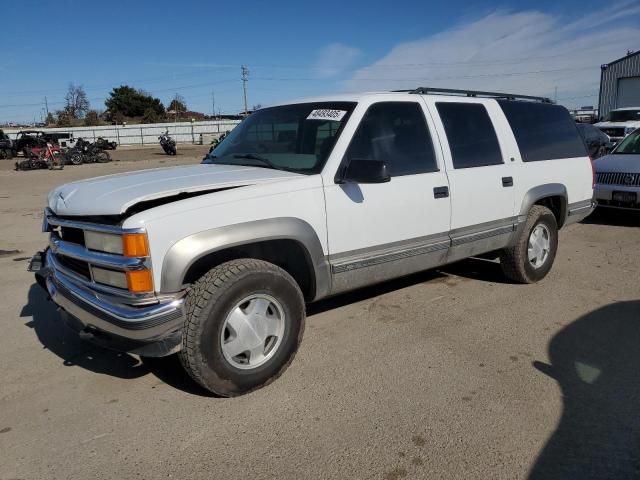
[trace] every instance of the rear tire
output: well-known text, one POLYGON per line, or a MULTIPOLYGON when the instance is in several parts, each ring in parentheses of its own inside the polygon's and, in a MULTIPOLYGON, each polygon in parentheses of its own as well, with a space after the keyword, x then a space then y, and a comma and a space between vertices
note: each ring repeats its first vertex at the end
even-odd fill
POLYGON ((299 286, 289 274, 275 265, 261 260, 251 259, 240 259, 221 264, 208 272, 190 288, 185 302, 186 316, 183 333, 183 347, 179 354, 182 365, 191 377, 204 388, 218 395, 228 397, 244 394, 265 386, 279 377, 293 360, 303 335, 305 323, 305 303, 299 286), (260 302, 267 307, 257 307, 260 302), (244 325, 254 325, 249 328, 244 325))
POLYGON ((530 210, 514 246, 505 249, 501 252, 500 261, 504 275, 514 282, 528 284, 540 281, 548 274, 552 267, 557 252, 558 236, 557 221, 550 209, 540 205, 534 205, 530 210))
POLYGON ((106 152, 104 151, 100 151, 102 152, 98 152, 95 156, 98 163, 107 163, 111 161, 110 155, 106 152))

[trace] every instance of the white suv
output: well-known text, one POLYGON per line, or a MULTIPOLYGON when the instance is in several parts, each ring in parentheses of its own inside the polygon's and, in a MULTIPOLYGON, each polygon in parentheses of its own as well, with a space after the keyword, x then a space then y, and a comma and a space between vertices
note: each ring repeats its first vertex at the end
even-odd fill
POLYGON ((559 228, 582 219, 592 211, 592 167, 575 124, 566 109, 539 98, 482 92, 419 89, 409 92, 375 93, 318 98, 261 109, 244 120, 201 164, 113 175, 64 185, 50 192, 43 229, 51 232, 49 248, 33 258, 31 269, 66 315, 67 322, 84 337, 109 347, 150 357, 178 353, 187 372, 204 387, 220 395, 233 396, 259 388, 279 376, 293 358, 304 332, 306 302, 489 252, 496 252, 509 279, 527 284, 545 278, 556 256, 559 228))

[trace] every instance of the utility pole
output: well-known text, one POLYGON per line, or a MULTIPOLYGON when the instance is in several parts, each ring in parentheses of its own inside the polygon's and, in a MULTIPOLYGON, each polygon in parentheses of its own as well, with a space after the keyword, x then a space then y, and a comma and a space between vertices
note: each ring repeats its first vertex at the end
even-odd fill
POLYGON ((247 100, 247 85, 249 72, 248 68, 244 65, 242 65, 241 68, 242 77, 241 78, 243 83, 244 105, 244 112, 246 115, 248 111, 247 100))
POLYGON ((213 89, 212 92, 212 117, 215 117, 215 93, 213 89))
POLYGON ((47 119, 49 115, 48 102, 46 95, 44 99, 45 101, 45 105, 46 117, 47 119))

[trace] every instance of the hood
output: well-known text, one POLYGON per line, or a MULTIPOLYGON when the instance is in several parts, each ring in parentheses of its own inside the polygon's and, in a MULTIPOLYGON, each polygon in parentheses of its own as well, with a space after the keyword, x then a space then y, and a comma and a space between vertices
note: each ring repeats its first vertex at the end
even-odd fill
POLYGON ((640 173, 640 154, 611 154, 599 158, 594 161, 594 165, 596 173, 607 172, 640 173))
POLYGON ((55 214, 65 216, 121 215, 138 203, 184 194, 196 194, 200 192, 213 193, 217 190, 274 182, 299 177, 301 174, 256 167, 201 164, 199 165, 153 169, 111 175, 65 184, 51 191, 48 198, 48 206, 55 214))

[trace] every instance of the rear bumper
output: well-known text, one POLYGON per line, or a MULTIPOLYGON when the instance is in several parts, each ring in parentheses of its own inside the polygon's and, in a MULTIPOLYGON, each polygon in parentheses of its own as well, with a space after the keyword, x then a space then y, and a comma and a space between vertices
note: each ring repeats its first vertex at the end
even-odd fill
POLYGON ((635 186, 609 185, 597 184, 594 191, 594 198, 596 201, 598 207, 610 208, 628 210, 640 210, 640 188, 635 186), (634 192, 637 194, 638 202, 634 203, 628 203, 618 202, 613 200, 613 191, 620 192, 634 192))
POLYGON ((594 211, 596 204, 595 200, 585 200, 585 201, 573 203, 568 206, 567 216, 564 225, 569 225, 574 223, 578 223, 588 216, 594 211))
POLYGON ((65 313, 63 317, 67 324, 79 333, 82 338, 115 350, 156 357, 168 355, 181 349, 181 334, 184 318, 184 298, 176 297, 162 300, 151 305, 133 306, 118 302, 111 297, 95 292, 76 282, 69 276, 53 268, 53 254, 49 251, 35 255, 30 265, 30 270, 34 271, 39 284, 45 288, 51 298, 65 313))

